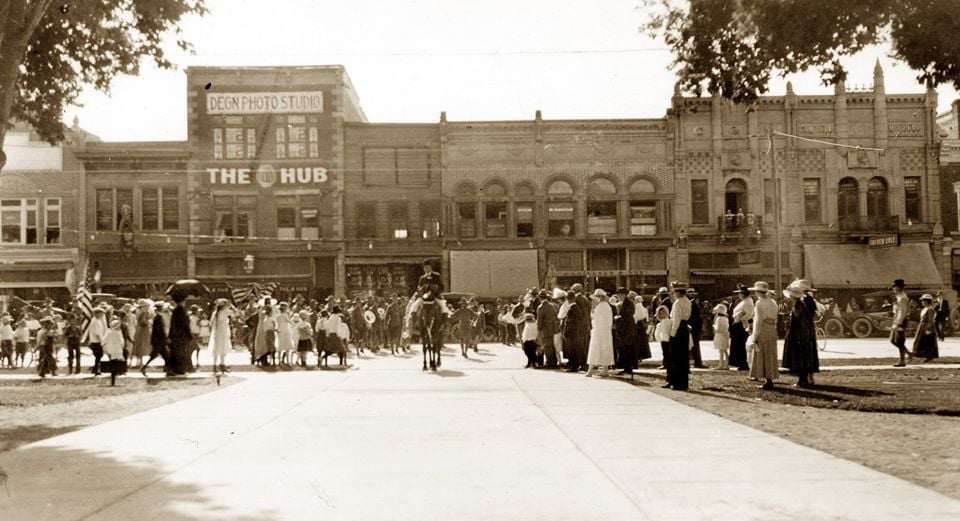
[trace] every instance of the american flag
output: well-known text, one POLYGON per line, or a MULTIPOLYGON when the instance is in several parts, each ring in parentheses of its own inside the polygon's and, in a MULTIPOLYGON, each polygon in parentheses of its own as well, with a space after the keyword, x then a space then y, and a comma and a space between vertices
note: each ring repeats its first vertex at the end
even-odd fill
POLYGON ((264 297, 271 296, 278 287, 278 283, 273 282, 264 284, 252 283, 244 286, 236 287, 228 287, 230 291, 232 300, 235 304, 239 305, 246 302, 252 295, 257 301, 264 297))
POLYGON ((92 295, 87 287, 88 283, 89 269, 89 262, 85 268, 83 276, 78 286, 75 296, 76 306, 82 315, 80 327, 82 333, 81 337, 82 341, 86 339, 88 332, 88 327, 92 319, 93 307, 92 295))

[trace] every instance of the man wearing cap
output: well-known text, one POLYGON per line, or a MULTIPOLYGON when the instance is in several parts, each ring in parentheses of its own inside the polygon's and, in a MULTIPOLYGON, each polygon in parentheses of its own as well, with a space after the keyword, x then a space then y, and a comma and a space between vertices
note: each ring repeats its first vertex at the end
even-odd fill
POLYGON ((777 357, 777 343, 778 339, 777 328, 779 313, 779 308, 770 296, 769 286, 766 282, 758 281, 749 290, 755 292, 759 298, 755 306, 752 332, 748 340, 748 345, 752 347, 752 359, 750 363, 750 377, 765 381, 761 389, 770 390, 774 387, 773 380, 779 379, 779 365, 777 357))
POLYGON ((689 382, 689 359, 690 325, 689 321, 692 311, 691 303, 687 297, 687 288, 685 282, 672 282, 675 300, 670 312, 670 317, 672 321, 669 358, 666 363, 667 377, 667 384, 663 386, 680 391, 687 391, 689 382))
POLYGON ((540 304, 536 310, 536 315, 539 338, 539 344, 543 352, 544 358, 543 368, 554 369, 558 367, 558 359, 554 339, 555 334, 559 331, 558 308, 551 300, 551 296, 549 291, 544 289, 540 293, 540 304))
POLYGON ((703 325, 701 313, 701 303, 698 298, 698 294, 693 287, 687 289, 686 295, 691 305, 691 313, 689 321, 691 330, 692 345, 691 354, 695 368, 703 368, 702 357, 700 347, 700 341, 703 325))
POLYGON ((638 348, 637 331, 635 317, 636 306, 629 296, 626 288, 621 287, 617 289, 616 294, 621 303, 618 314, 614 318, 614 339, 618 357, 617 366, 623 370, 623 374, 632 374, 633 370, 637 368, 638 348))
POLYGON ((88 327, 88 343, 94 357, 94 364, 90 371, 95 375, 99 375, 101 371, 101 362, 103 355, 103 341, 108 331, 106 319, 106 308, 101 305, 93 310, 93 316, 88 327))
POLYGON ((670 292, 667 287, 660 287, 656 295, 651 300, 648 310, 648 315, 653 322, 656 322, 656 311, 661 305, 666 307, 669 311, 672 306, 672 302, 670 298, 670 292))
POLYGON ((891 327, 890 342, 899 349, 899 362, 893 367, 906 367, 906 357, 911 354, 906 348, 905 339, 905 331, 909 322, 909 299, 905 292, 905 283, 903 279, 896 279, 891 287, 894 294, 894 299, 892 307, 892 312, 894 317, 892 326, 891 327))

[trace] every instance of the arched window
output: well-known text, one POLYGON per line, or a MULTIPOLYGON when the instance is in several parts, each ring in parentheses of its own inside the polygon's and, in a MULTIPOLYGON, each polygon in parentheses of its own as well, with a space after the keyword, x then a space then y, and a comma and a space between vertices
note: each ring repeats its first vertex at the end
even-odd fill
POLYGON ((590 195, 615 195, 617 191, 616 185, 610 180, 604 177, 596 177, 587 185, 587 193, 590 195))
POLYGON ((840 180, 838 186, 838 217, 841 229, 854 229, 859 220, 859 183, 853 177, 847 177, 840 180))
POLYGON ((747 186, 744 180, 740 179, 732 179, 726 183, 725 192, 725 211, 729 214, 737 215, 744 214, 750 210, 747 207, 747 186))
POLYGON ((641 178, 633 182, 630 187, 630 194, 656 194, 656 188, 654 184, 649 180, 641 178))
POLYGON ((488 197, 506 197, 507 193, 506 186, 496 180, 486 185, 482 190, 483 196, 488 197))
POLYGON ((515 193, 516 197, 520 198, 525 197, 533 197, 535 194, 535 188, 530 184, 525 182, 519 184, 515 189, 515 193))
POLYGON ((459 197, 476 197, 476 189, 474 185, 470 183, 462 183, 457 187, 456 194, 459 197))
POLYGON ((547 190, 547 195, 573 195, 574 191, 573 186, 569 182, 562 180, 557 180, 550 184, 547 190))
POLYGON ((867 192, 867 217, 885 217, 889 215, 888 200, 888 185, 885 179, 881 177, 873 177, 868 181, 867 192))

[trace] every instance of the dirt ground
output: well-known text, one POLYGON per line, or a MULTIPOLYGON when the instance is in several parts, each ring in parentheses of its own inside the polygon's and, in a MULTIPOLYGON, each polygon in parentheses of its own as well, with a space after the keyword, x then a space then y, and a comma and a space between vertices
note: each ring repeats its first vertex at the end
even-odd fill
MULTIPOLYGON (((745 425, 755 428, 907 480, 960 500, 960 421, 960 417, 930 414, 876 412, 824 407, 824 399, 807 400, 818 407, 789 402, 792 398, 788 394, 754 392, 745 384, 730 384, 740 392, 717 391, 717 381, 712 378, 704 382, 700 372, 691 376, 690 391, 685 393, 659 388, 663 381, 659 376, 645 375, 636 379, 633 383, 661 395, 745 425)), ((875 380, 890 381, 913 377, 895 370, 892 379, 885 369, 875 380)), ((850 389, 867 384, 847 382, 843 387, 850 389)), ((951 385, 953 396, 960 400, 960 388, 951 385)), ((779 385, 785 386, 796 379, 785 376, 779 385)), ((937 398, 927 401, 930 411, 936 408, 937 398)), ((941 370, 953 374, 954 382, 959 382, 955 371, 941 370)), ((733 379, 746 381, 746 377, 733 375, 733 379)), ((923 393, 917 392, 913 400, 920 400, 923 393)), ((823 382, 825 374, 820 374, 817 381, 823 382)), ((874 397, 889 400, 889 396, 874 397)), ((757 384, 749 381, 750 388, 757 384)))
MULTIPOLYGON (((0 381, 0 452, 12 450, 22 445, 158 407, 218 389, 216 383, 209 379, 171 380, 122 379, 116 387, 109 387, 109 381, 99 383, 92 379, 37 382, 33 380, 28 381, 16 380, 0 381)), ((224 380, 223 385, 236 383, 236 379, 224 380)))

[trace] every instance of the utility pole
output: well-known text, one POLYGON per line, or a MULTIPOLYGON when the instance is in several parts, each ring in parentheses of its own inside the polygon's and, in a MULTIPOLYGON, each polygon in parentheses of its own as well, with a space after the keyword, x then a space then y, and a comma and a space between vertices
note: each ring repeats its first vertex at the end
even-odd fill
POLYGON ((780 181, 777 173, 775 141, 772 126, 768 133, 771 171, 774 187, 774 215, 775 253, 775 283, 776 293, 778 297, 782 294, 782 251, 780 227, 781 223, 780 196, 781 196, 780 181))

